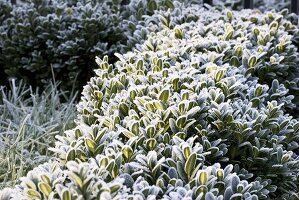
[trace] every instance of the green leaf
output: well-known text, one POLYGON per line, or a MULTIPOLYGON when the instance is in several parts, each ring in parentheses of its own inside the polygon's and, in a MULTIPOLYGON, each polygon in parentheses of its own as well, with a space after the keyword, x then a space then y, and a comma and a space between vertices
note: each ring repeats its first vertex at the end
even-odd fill
POLYGON ((137 19, 141 20, 143 15, 144 15, 144 9, 143 8, 139 8, 136 14, 137 19))
POLYGON ((243 53, 243 47, 241 46, 237 46, 234 51, 234 55, 238 57, 241 57, 243 53))
POLYGON ((47 183, 41 182, 43 183, 39 183, 39 185, 38 185, 41 192, 42 192, 47 198, 52 191, 52 188, 47 183))
POLYGON ((221 70, 217 71, 217 72, 215 76, 215 79, 217 82, 221 80, 224 76, 225 73, 224 70, 221 70))
POLYGON ((41 199, 41 197, 40 193, 35 190, 31 189, 29 189, 28 188, 27 193, 31 198, 36 198, 41 199))
POLYGON ((208 74, 216 70, 217 69, 217 65, 216 64, 213 64, 209 65, 206 69, 206 73, 208 73, 208 74))
POLYGON ((146 132, 149 138, 150 137, 151 138, 155 136, 155 128, 152 126, 150 126, 146 128, 146 132))
POLYGON ((174 135, 177 136, 177 137, 182 139, 185 140, 187 135, 185 132, 184 132, 178 132, 174 135))
POLYGON ((169 89, 165 89, 161 91, 159 95, 159 100, 160 100, 164 103, 166 103, 168 101, 170 93, 169 89))
POLYGON ((290 200, 298 200, 299 198, 299 194, 297 194, 293 193, 293 195, 292 193, 289 199, 290 200))
POLYGON ((179 78, 174 78, 172 82, 174 91, 178 91, 179 87, 179 78))
POLYGON ((110 192, 113 193, 118 192, 120 190, 121 186, 119 184, 115 184, 111 186, 110 187, 110 192))
POLYGON ((230 65, 238 67, 239 65, 240 67, 240 64, 239 59, 235 56, 233 56, 230 60, 230 65))
POLYGON ((145 108, 149 111, 154 112, 155 110, 155 108, 153 104, 149 102, 146 102, 145 104, 145 108))
POLYGON ((222 181, 224 177, 224 174, 223 169, 218 169, 217 172, 217 179, 220 181, 222 181))
POLYGON ((233 30, 229 30, 226 35, 225 38, 225 40, 229 40, 233 38, 233 35, 234 31, 233 30))
POLYGON ((270 25, 270 29, 275 28, 279 27, 278 26, 278 25, 277 21, 273 21, 270 25))
POLYGON ((64 190, 62 196, 62 200, 71 200, 72 198, 71 199, 71 194, 68 190, 64 190))
POLYGON ((252 148, 253 152, 253 158, 256 158, 259 154, 259 149, 257 147, 253 146, 252 148))
POLYGON ((42 181, 50 185, 51 185, 51 181, 49 177, 46 175, 41 175, 41 177, 42 181))
POLYGON ((165 188, 164 180, 160 179, 159 178, 156 182, 156 186, 160 187, 161 188, 165 188))
POLYGON ((168 76, 168 70, 166 69, 165 68, 162 72, 163 77, 167 78, 168 76))
POLYGON ((222 181, 218 181, 214 186, 214 188, 217 188, 220 194, 221 192, 223 195, 225 188, 225 183, 222 181))
POLYGON ((157 67, 160 69, 157 71, 161 71, 163 67, 163 63, 162 59, 158 59, 157 62, 157 67))
POLYGON ((253 31, 256 36, 258 36, 260 34, 260 30, 258 28, 254 28, 253 31))
POLYGON ((122 114, 126 116, 127 115, 128 115, 129 108, 126 103, 120 103, 119 105, 119 109, 122 114))
POLYGON ((183 115, 184 116, 180 116, 176 121, 176 123, 177 127, 182 128, 184 128, 184 126, 187 120, 187 117, 183 115))
POLYGON ((144 64, 143 60, 138 60, 137 65, 137 70, 143 70, 144 64))
MULTIPOLYGON (((99 143, 102 138, 106 132, 107 130, 106 126, 105 128, 101 129, 102 130, 95 132, 97 133, 93 133, 97 136, 96 137, 94 141, 95 143, 99 143)), ((115 117, 115 124, 116 122, 118 117, 119 116, 115 117)))
POLYGON ((186 174, 184 170, 183 163, 181 161, 177 161, 176 164, 177 171, 179 175, 179 177, 183 179, 187 179, 186 174))
POLYGON ((147 41, 144 43, 148 50, 153 51, 157 50, 156 49, 155 45, 155 41, 151 40, 147 41))
POLYGON ((187 172, 188 177, 190 177, 190 175, 191 175, 196 163, 196 153, 192 153, 187 160, 185 164, 185 167, 184 167, 186 174, 187 172))
POLYGON ((112 173, 111 173, 113 178, 117 177, 119 173, 117 165, 114 165, 113 170, 112 168, 112 173))
POLYGON ((157 10, 158 7, 156 1, 154 0, 150 0, 148 3, 148 9, 153 12, 153 11, 157 10))
POLYGON ((137 135, 135 135, 131 132, 127 130, 123 130, 125 131, 122 131, 123 135, 127 137, 129 139, 136 136, 137 135))
POLYGON ((175 37, 179 39, 182 39, 183 37, 183 33, 181 29, 177 28, 173 31, 175 31, 175 37))
POLYGON ((189 157, 192 152, 191 147, 190 146, 186 146, 183 148, 183 152, 185 159, 189 158, 189 157))
POLYGON ((133 154, 133 149, 128 145, 124 145, 122 148, 122 153, 127 161, 128 160, 129 160, 133 154))
POLYGON ((258 18, 254 17, 250 17, 249 20, 254 23, 258 22, 258 18))
POLYGON ((100 145, 95 149, 94 156, 95 156, 102 153, 104 149, 105 145, 106 147, 105 143, 104 143, 100 145))
POLYGON ((207 186, 203 185, 200 185, 196 191, 196 194, 197 196, 201 194, 202 193, 205 195, 208 191, 208 190, 207 186))
POLYGON ((169 144, 170 138, 169 133, 165 133, 163 136, 163 143, 165 144, 169 144))
POLYGON ((251 69, 252 68, 256 65, 257 61, 257 57, 253 55, 253 56, 250 57, 248 61, 248 65, 251 69))
POLYGON ((227 17, 230 23, 232 21, 233 17, 233 13, 230 11, 227 12, 227 17))
POLYGON ((72 171, 68 171, 67 173, 68 175, 74 182, 75 183, 81 188, 82 188, 83 184, 83 182, 80 177, 73 172, 72 171))
POLYGON ((177 131, 176 122, 173 118, 170 118, 169 120, 169 124, 172 132, 175 133, 177 133, 178 129, 177 131))
POLYGON ((134 122, 131 127, 131 130, 134 135, 138 135, 139 133, 139 122, 134 122))
POLYGON ((137 92, 135 90, 131 90, 130 93, 130 98, 134 99, 137 95, 137 92))
POLYGON ((182 95, 182 100, 188 100, 189 98, 189 92, 184 92, 182 95))
POLYGON ((185 102, 180 102, 178 106, 179 110, 180 113, 184 113, 186 108, 186 106, 185 102))
POLYGON ((275 63, 277 61, 275 57, 273 56, 271 56, 270 59, 270 63, 275 63))
POLYGON ((200 185, 206 185, 208 181, 208 173, 205 171, 200 171, 199 174, 199 181, 200 185))
POLYGON ((174 5, 172 1, 173 0, 165 0, 165 6, 171 9, 174 9, 174 5))
POLYGON ((156 147, 157 143, 156 139, 154 138, 149 138, 151 139, 147 139, 146 142, 146 147, 151 150, 152 150, 156 147))
POLYGON ((106 54, 103 58, 103 61, 108 63, 109 59, 107 55, 106 54))
POLYGON ((104 157, 100 159, 100 166, 104 168, 107 166, 109 161, 108 158, 104 157))
POLYGON ((74 149, 71 149, 67 152, 66 157, 67 161, 74 160, 75 160, 76 154, 74 149))
POLYGON ((112 175, 113 171, 115 165, 115 161, 113 160, 111 160, 107 166, 106 168, 112 175))
POLYGON ((153 101, 154 107, 158 110, 165 110, 165 107, 161 101, 155 100, 153 101))
POLYGON ((255 96, 258 97, 262 94, 263 90, 262 86, 261 85, 257 85, 259 86, 255 89, 255 96))
POLYGON ((103 97, 103 93, 100 91, 95 91, 94 94, 97 100, 101 100, 103 97))
POLYGON ((288 160, 292 157, 288 154, 284 154, 282 157, 281 162, 284 163, 288 161, 290 161, 288 160))
POLYGON ((80 130, 81 129, 76 129, 75 132, 75 136, 77 139, 82 136, 82 134, 80 130))
POLYGON ((89 138, 85 138, 85 145, 90 152, 94 153, 96 148, 96 144, 93 140, 89 138))

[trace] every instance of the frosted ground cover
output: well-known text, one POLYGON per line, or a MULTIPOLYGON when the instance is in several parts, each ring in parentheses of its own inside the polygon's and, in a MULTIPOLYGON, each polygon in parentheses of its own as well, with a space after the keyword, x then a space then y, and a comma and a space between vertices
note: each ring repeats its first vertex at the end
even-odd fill
MULTIPOLYGON (((84 88, 83 95, 77 107, 79 113, 76 120, 77 127, 65 132, 65 136, 57 136, 56 146, 50 149, 56 153, 56 159, 38 167, 28 174, 14 190, 13 198, 24 197, 28 198, 97 199, 126 199, 131 198, 148 199, 262 199, 267 198, 298 199, 298 136, 299 122, 292 117, 291 111, 299 106, 294 103, 297 72, 295 66, 298 61, 297 51, 293 40, 296 27, 288 21, 285 12, 261 14, 255 11, 226 11, 206 10, 197 14, 197 19, 180 25, 172 24, 172 15, 166 13, 158 18, 161 31, 150 34, 146 40, 133 51, 122 55, 117 53, 118 61, 113 65, 108 63, 108 57, 95 59, 99 67, 96 74, 84 88)), ((9 198, 12 189, 2 190, 2 197, 9 198)))
POLYGON ((118 61, 111 65, 106 57, 96 59, 99 68, 95 70, 96 74, 85 86, 77 110, 76 127, 56 137, 56 145, 50 149, 56 154, 53 159, 29 172, 17 187, 3 190, 0 195, 1 199, 42 199, 152 199, 298 199, 298 178, 299 169, 298 146, 298 135, 299 125, 296 114, 298 107, 298 68, 297 36, 298 32, 296 21, 292 20, 286 11, 261 13, 257 11, 218 11, 214 9, 207 10, 194 5, 188 9, 156 12, 139 25, 134 37, 147 33, 133 51, 122 54, 116 54, 118 61))

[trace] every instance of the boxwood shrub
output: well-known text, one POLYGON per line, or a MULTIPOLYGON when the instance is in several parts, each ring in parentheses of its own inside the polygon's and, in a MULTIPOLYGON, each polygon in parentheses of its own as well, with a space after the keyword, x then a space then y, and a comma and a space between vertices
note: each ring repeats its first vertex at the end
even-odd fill
MULTIPOLYGON (((255 70, 251 69, 253 75, 259 78, 259 83, 271 85, 273 80, 277 80, 285 86, 289 94, 293 95, 293 105, 286 105, 285 110, 296 118, 298 117, 299 93, 298 89, 299 83, 299 70, 296 66, 298 62, 299 33, 298 16, 293 14, 289 14, 287 8, 278 13, 272 11, 268 11, 263 14, 257 10, 252 11, 253 13, 250 17, 250 19, 246 19, 245 16, 240 15, 238 20, 231 21, 228 27, 233 40, 231 41, 234 45, 238 44, 247 54, 248 57, 251 52, 256 52, 257 64, 255 70), (235 40, 235 34, 247 38, 235 40), (279 46, 286 44, 282 51, 278 50, 279 46), (282 60, 276 61, 278 54, 282 60), (245 31, 242 35, 240 29, 245 31), (264 58, 259 60, 258 56, 264 58), (251 35, 248 34, 251 30, 251 35)), ((151 16, 145 19, 141 26, 137 26, 134 36, 130 36, 126 47, 128 47, 142 51, 142 45, 138 44, 138 41, 145 41, 150 32, 157 32, 162 30, 166 27, 174 30, 177 25, 199 21, 205 26, 210 27, 206 30, 212 29, 216 35, 228 30, 223 26, 221 31, 211 27, 209 25, 220 19, 229 18, 225 14, 221 16, 216 14, 212 15, 201 15, 197 12, 205 12, 199 5, 192 5, 185 9, 176 9, 168 12, 158 11, 151 16), (151 27, 147 29, 144 27, 151 27)), ((226 63, 234 64, 238 66, 242 64, 246 65, 247 58, 243 60, 232 54, 232 50, 217 49, 216 47, 211 48, 218 51, 223 51, 226 55, 224 59, 226 63)), ((218 8, 209 8, 217 13, 218 8)), ((217 45, 217 41, 213 44, 217 45)), ((205 30, 200 30, 204 32, 205 30)))
MULTIPOLYGON (((8 1, 0 1, 0 55, 0 67, 1 83, 4 84, 8 78, 12 77, 26 80, 30 85, 42 87, 47 84, 54 74, 56 80, 62 81, 62 85, 67 89, 72 89, 75 84, 75 89, 80 89, 94 73, 91 71, 97 67, 93 61, 96 55, 102 57, 107 54, 113 64, 115 60, 114 52, 126 53, 126 51, 131 50, 138 44, 147 39, 149 32, 156 32, 162 29, 155 25, 159 23, 159 15, 167 13, 173 17, 170 24, 177 25, 194 20, 198 17, 195 10, 182 9, 186 6, 195 4, 202 5, 202 1, 180 0, 175 1, 165 0, 110 0, 106 1, 98 0, 45 0, 47 1, 35 0, 31 1, 25 0, 13 7, 8 1), (154 14, 158 18, 152 17, 154 14)), ((234 9, 241 9, 243 2, 239 0, 231 1, 214 1, 216 9, 223 9, 227 7, 234 9)), ((279 10, 289 6, 289 1, 277 2, 272 2, 271 6, 263 1, 256 1, 256 7, 264 11, 268 7, 273 7, 279 10)), ((293 21, 298 24, 298 19, 293 21)))
POLYGON ((81 100, 77 107, 79 114, 76 120, 77 127, 65 132, 65 136, 56 136, 57 140, 55 147, 50 149, 57 154, 54 159, 36 168, 27 175, 16 188, 3 190, 0 195, 0 199, 173 199, 222 199, 226 200, 247 199, 298 199, 299 151, 299 123, 290 111, 299 107, 294 101, 295 94, 291 89, 298 90, 296 83, 298 59, 297 50, 292 41, 293 37, 292 33, 296 27, 287 19, 285 11, 278 13, 271 12, 263 14, 255 11, 245 10, 241 12, 209 10, 194 6, 188 9, 196 10, 197 19, 177 25, 172 24, 173 17, 166 12, 158 18, 162 31, 150 33, 147 39, 133 51, 123 54, 116 54, 118 61, 111 65, 107 56, 95 59, 99 67, 84 89, 81 100))
MULTIPOLYGON (((270 0, 272 1, 266 0, 255 0, 254 3, 254 8, 258 9, 262 11, 273 10, 279 11, 286 8, 289 9, 290 9, 291 3, 291 1, 285 0, 270 0)), ((217 8, 222 9, 228 8, 231 9, 236 10, 240 10, 244 8, 244 0, 228 0, 224 1, 218 0, 214 0, 213 3, 217 8)))
POLYGON ((12 77, 26 80, 32 86, 42 86, 47 85, 49 79, 51 79, 54 75, 56 80, 62 81, 61 85, 68 89, 72 89, 74 84, 76 89, 80 89, 89 80, 92 75, 92 70, 97 67, 94 61, 95 56, 100 56, 109 55, 113 60, 113 54, 117 51, 121 52, 127 41, 127 37, 124 30, 135 31, 128 28, 126 24, 136 24, 138 20, 143 20, 142 15, 152 15, 155 9, 167 10, 169 8, 173 8, 173 4, 170 0, 152 1, 138 0, 128 1, 126 5, 122 0, 110 0, 106 1, 96 0, 91 1, 79 0, 74 1, 50 0, 43 1, 39 0, 25 1, 21 4, 13 7, 9 2, 3 1, 0 2, 0 20, 1 24, 0 29, 0 51, 1 55, 0 60, 0 73, 6 73, 1 80, 5 82, 6 78, 12 77), (122 22, 127 19, 127 23, 122 22))

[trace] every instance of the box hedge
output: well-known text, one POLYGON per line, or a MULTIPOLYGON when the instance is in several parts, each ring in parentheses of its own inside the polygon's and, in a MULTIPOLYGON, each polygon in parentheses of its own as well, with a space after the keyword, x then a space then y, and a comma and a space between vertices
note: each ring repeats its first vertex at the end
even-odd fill
POLYGON ((0 62, 0 73, 7 74, 1 79, 1 83, 5 83, 7 79, 12 77, 26 80, 30 85, 42 87, 47 85, 50 79, 55 75, 55 79, 61 81, 65 89, 80 89, 89 80, 92 75, 92 70, 97 67, 93 60, 97 56, 101 56, 108 55, 112 58, 115 51, 121 51, 126 45, 127 37, 124 33, 128 30, 134 32, 134 27, 128 28, 127 24, 135 24, 142 19, 142 15, 149 15, 154 13, 154 9, 158 8, 164 10, 173 4, 168 0, 162 0, 156 3, 140 0, 129 1, 127 6, 122 0, 115 0, 101 1, 99 0, 87 1, 80 0, 76 1, 48 0, 44 1, 38 0, 32 1, 24 1, 21 5, 13 6, 7 2, 0 1, 0 20, 1 24, 0 29, 0 51, 1 55, 0 62))
POLYGON ((152 16, 153 27, 160 28, 159 33, 151 32, 147 39, 133 51, 125 54, 116 54, 119 60, 113 65, 109 63, 108 57, 96 58, 98 68, 95 75, 84 88, 78 108, 77 127, 66 132, 64 136, 56 136, 57 140, 55 148, 50 149, 56 153, 55 159, 36 168, 23 178, 21 184, 16 188, 3 190, 0 195, 2 199, 181 199, 222 199, 227 200, 248 199, 298 199, 299 151, 299 123, 291 111, 298 108, 298 104, 293 100, 296 96, 298 72, 298 52, 293 40, 297 28, 289 21, 285 10, 280 13, 270 12, 264 14, 254 11, 219 11, 212 9, 207 10, 194 5, 181 12, 190 12, 197 16, 195 20, 187 21, 178 26, 172 23, 181 13, 166 12, 152 16))
MULTIPOLYGON (((37 86, 41 87, 46 86, 49 81, 54 76, 56 80, 62 81, 62 86, 70 90, 75 86, 75 89, 80 89, 89 79, 93 74, 93 69, 97 68, 93 60, 97 56, 102 57, 107 54, 113 64, 116 59, 113 53, 118 52, 122 53, 134 49, 135 45, 147 39, 149 32, 156 32, 162 29, 152 26, 158 21, 153 21, 152 15, 158 15, 166 13, 169 8, 176 16, 172 22, 174 24, 180 24, 186 21, 196 20, 197 16, 196 11, 192 10, 193 13, 181 9, 182 5, 201 5, 203 1, 178 0, 180 1, 160 0, 153 0, 149 1, 143 0, 110 0, 106 1, 100 0, 70 0, 66 1, 58 0, 48 0, 44 1, 38 0, 31 1, 25 0, 13 7, 8 1, 0 1, 0 25, 0 52, 1 56, 0 61, 0 74, 2 78, 0 83, 7 83, 7 79, 12 77, 25 80, 33 86, 37 86), (177 15, 178 11, 182 14, 177 15)), ((290 6, 289 1, 272 2, 256 1, 256 7, 264 11, 268 7, 275 8, 279 10, 290 6)), ((236 0, 230 1, 214 1, 216 9, 223 9, 227 7, 234 9, 241 9, 244 1, 236 0)), ((293 20, 297 25, 299 20, 293 20)))

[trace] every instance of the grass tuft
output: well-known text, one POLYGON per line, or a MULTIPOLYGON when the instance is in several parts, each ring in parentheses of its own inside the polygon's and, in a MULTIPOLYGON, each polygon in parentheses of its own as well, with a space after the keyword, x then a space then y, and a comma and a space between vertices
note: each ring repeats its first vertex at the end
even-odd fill
POLYGON ((34 90, 29 85, 11 79, 9 87, 0 87, 0 175, 0 189, 13 186, 18 183, 18 179, 26 174, 30 170, 36 166, 48 160, 53 153, 47 148, 53 146, 55 141, 54 135, 62 135, 66 129, 74 128, 74 118, 76 115, 75 101, 77 94, 61 91, 56 83, 50 83, 48 87, 43 91, 34 90))

